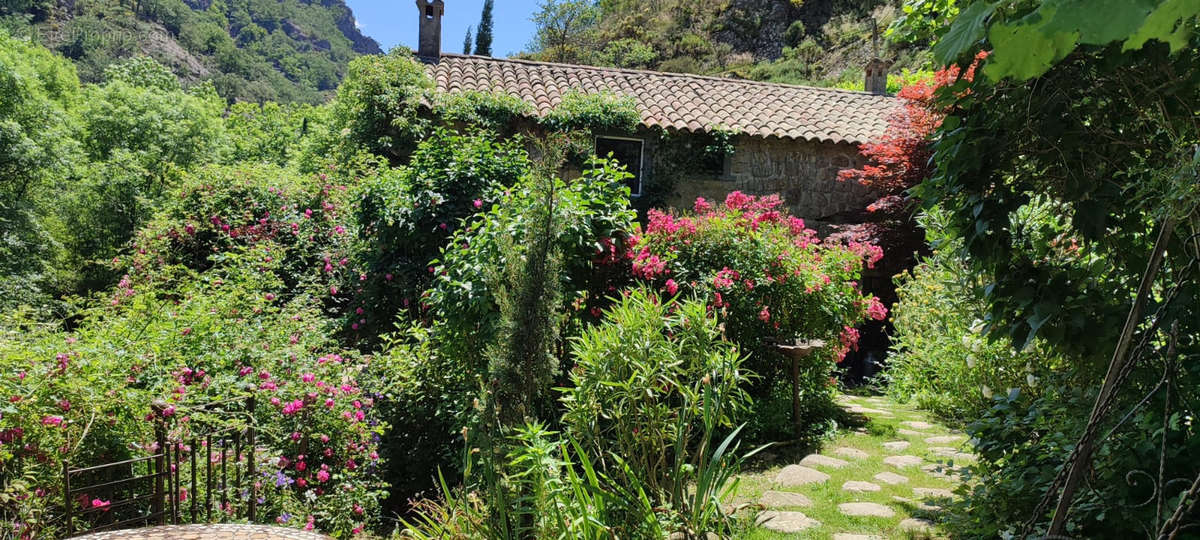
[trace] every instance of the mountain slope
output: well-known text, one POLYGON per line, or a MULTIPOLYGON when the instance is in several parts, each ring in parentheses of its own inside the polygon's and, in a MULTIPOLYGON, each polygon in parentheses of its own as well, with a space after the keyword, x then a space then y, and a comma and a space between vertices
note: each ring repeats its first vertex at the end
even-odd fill
POLYGON ((105 66, 116 60, 146 54, 168 66, 187 83, 211 80, 221 95, 232 101, 322 101, 334 90, 344 74, 348 61, 357 55, 381 52, 377 43, 357 30, 352 11, 342 0, 8 0, 0 4, 0 25, 15 35, 29 37, 73 59, 84 82, 98 82, 105 66))
POLYGON ((534 40, 535 50, 526 56, 542 60, 730 76, 767 81, 861 88, 863 66, 876 54, 894 61, 893 72, 919 68, 929 55, 923 46, 893 43, 879 37, 900 12, 898 0, 654 0, 600 0, 585 13, 567 10, 547 19, 558 25, 573 24, 542 33, 534 40))

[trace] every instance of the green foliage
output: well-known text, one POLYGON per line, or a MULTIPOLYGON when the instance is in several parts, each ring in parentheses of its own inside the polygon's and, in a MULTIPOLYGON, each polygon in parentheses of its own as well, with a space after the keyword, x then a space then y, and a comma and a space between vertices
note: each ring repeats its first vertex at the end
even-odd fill
POLYGON ((562 161, 554 160, 539 164, 530 180, 534 205, 526 216, 531 225, 519 235, 497 236, 497 246, 506 255, 504 264, 488 277, 499 312, 496 334, 498 339, 489 349, 489 389, 487 406, 501 428, 513 428, 542 415, 557 370, 555 352, 559 338, 562 286, 560 279, 563 264, 558 244, 559 220, 559 189, 563 187, 553 175, 562 161))
POLYGON ((99 0, 75 3, 48 11, 38 7, 39 1, 8 7, 14 13, 34 15, 16 24, 22 34, 53 36, 45 42, 54 43, 58 51, 75 61, 85 82, 104 82, 108 68, 131 58, 153 57, 187 82, 210 80, 225 100, 258 102, 273 101, 318 103, 327 99, 346 71, 346 64, 358 54, 380 53, 378 45, 355 29, 352 12, 341 1, 311 3, 300 0, 234 0, 227 2, 199 3, 176 0, 140 0, 131 3, 118 0, 99 0))
POLYGON ((140 80, 136 86, 118 77, 101 86, 89 86, 80 112, 84 131, 82 142, 90 158, 97 161, 107 160, 120 149, 135 155, 144 168, 161 174, 173 166, 184 169, 218 160, 226 142, 222 117, 225 104, 211 95, 164 89, 158 86, 158 73, 151 79, 140 80))
POLYGON ((360 149, 385 157, 395 165, 405 162, 425 133, 428 123, 418 115, 418 108, 426 92, 432 85, 421 64, 416 61, 408 50, 398 48, 382 56, 367 56, 356 59, 350 64, 345 81, 339 88, 331 113, 331 128, 324 147, 340 156, 347 156, 360 149))
POLYGON ((109 83, 119 81, 132 86, 150 89, 155 89, 165 92, 178 91, 182 89, 179 81, 169 69, 148 56, 139 56, 122 62, 111 64, 104 69, 104 82, 109 83))
POLYGON ((355 285, 363 288, 361 307, 367 312, 367 322, 358 328, 362 335, 373 336, 391 330, 399 314, 419 315, 419 297, 435 279, 428 268, 453 235, 462 228, 462 222, 484 211, 498 201, 503 190, 516 184, 530 170, 529 160, 519 140, 495 143, 485 134, 459 135, 439 130, 419 145, 408 166, 389 170, 365 181, 355 194, 358 201, 356 219, 359 225, 358 245, 354 259, 364 270, 366 280, 355 285))
POLYGON ((590 54, 596 41, 594 26, 600 13, 592 1, 585 0, 540 0, 539 5, 540 10, 534 13, 531 19, 535 23, 536 31, 531 46, 547 60, 562 63, 579 63, 590 54))
POLYGON ((79 96, 79 82, 70 63, 54 55, 45 49, 0 33, 0 142, 0 174, 5 180, 0 187, 0 205, 10 206, 24 200, 38 185, 67 170, 75 158, 76 150, 74 140, 75 121, 70 112, 79 96))
POLYGON ((57 535, 62 523, 49 521, 46 511, 60 500, 60 471, 42 462, 48 452, 79 467, 135 457, 153 442, 151 403, 159 399, 169 405, 172 441, 186 441, 191 424, 174 421, 191 416, 222 427, 234 427, 239 421, 201 413, 197 407, 214 401, 258 395, 258 407, 253 411, 261 470, 269 471, 273 462, 287 483, 263 482, 259 492, 269 502, 259 505, 259 514, 271 519, 284 513, 299 516, 294 525, 313 515, 317 527, 342 537, 374 515, 380 486, 368 472, 375 462, 373 438, 383 427, 368 425, 374 418, 373 402, 355 380, 367 378, 367 361, 337 349, 328 339, 328 322, 310 296, 285 301, 263 291, 283 292, 284 286, 273 271, 280 262, 267 256, 279 247, 267 243, 229 253, 203 276, 178 267, 159 267, 149 279, 127 278, 90 308, 80 311, 70 331, 42 327, 0 335, 0 393, 6 397, 0 432, 24 443, 0 445, 0 482, 5 496, 22 496, 17 533, 36 537, 57 535), (339 390, 322 393, 322 404, 305 396, 325 386, 339 390), (345 418, 343 411, 363 411, 371 416, 345 418), (300 408, 284 412, 278 403, 301 404, 300 408), (317 472, 324 470, 331 476, 323 481, 317 472), (363 516, 354 511, 356 505, 366 509, 363 516))
MULTIPOLYGON (((1036 346, 1024 351, 1015 350, 1007 340, 989 340, 983 331, 986 305, 981 293, 986 280, 975 274, 958 258, 958 250, 953 243, 941 242, 939 249, 913 269, 898 276, 898 302, 892 313, 895 330, 891 333, 893 352, 889 357, 885 377, 889 394, 903 401, 914 401, 918 406, 944 417, 966 420, 977 418, 991 407, 993 395, 1002 395, 1015 388, 1025 393, 1038 394, 1039 380, 1058 366, 1045 348, 1036 346)), ((937 230, 930 216, 924 223, 926 230, 937 230)))
POLYGON ((493 15, 494 0, 484 0, 482 8, 480 22, 478 23, 474 50, 474 55, 492 56, 493 28, 494 24, 493 15))
POLYGON ((281 105, 274 103, 255 104, 249 103, 235 103, 229 107, 225 120, 225 129, 230 142, 226 161, 231 163, 244 162, 261 162, 285 166, 302 151, 305 140, 313 138, 318 111, 309 105, 281 105))
POLYGON ((733 492, 742 458, 737 456, 735 441, 741 428, 732 429, 722 441, 716 434, 730 429, 731 420, 744 410, 745 396, 738 387, 747 376, 739 370, 740 357, 735 346, 721 340, 717 322, 701 301, 667 302, 644 290, 632 290, 611 309, 603 323, 586 331, 573 345, 578 364, 571 374, 576 386, 564 390, 566 432, 560 436, 535 423, 516 429, 503 445, 509 450, 493 459, 487 450, 466 452, 470 466, 461 492, 442 484, 445 503, 421 503, 418 525, 408 524, 403 536, 417 538, 453 537, 470 538, 660 538, 675 532, 729 536, 737 526, 720 506, 733 492))
POLYGON ((1195 3, 1178 0, 1147 0, 1125 1, 1099 0, 1063 0, 1042 3, 1029 1, 1006 4, 978 0, 964 5, 933 51, 940 63, 949 64, 977 51, 985 36, 993 54, 984 71, 994 81, 1009 77, 1025 80, 1040 76, 1080 46, 1104 46, 1110 43, 1121 43, 1124 51, 1140 49, 1153 39, 1169 44, 1172 53, 1185 49, 1192 39, 1200 9, 1195 3))
POLYGON ((721 407, 712 413, 717 424, 730 429, 746 414, 749 400, 743 389, 747 375, 741 369, 742 359, 737 346, 723 340, 716 320, 703 301, 661 298, 645 289, 628 291, 606 312, 603 322, 586 330, 572 342, 573 367, 570 386, 563 390, 564 424, 609 476, 620 478, 626 469, 657 496, 681 491, 668 450, 681 440, 689 445, 696 435, 696 425, 703 416, 707 399, 721 407), (608 456, 622 456, 624 464, 619 466, 608 456))
POLYGON ((519 97, 507 93, 468 90, 459 92, 438 94, 435 98, 434 110, 443 121, 451 125, 461 125, 480 128, 499 134, 507 134, 511 132, 517 119, 531 115, 533 107, 519 97))
POLYGON ((569 92, 562 97, 562 101, 541 119, 544 125, 553 130, 565 132, 576 131, 584 131, 592 133, 630 133, 636 130, 641 120, 640 114, 637 110, 637 100, 632 96, 623 96, 610 93, 601 93, 589 94, 577 92, 569 92))

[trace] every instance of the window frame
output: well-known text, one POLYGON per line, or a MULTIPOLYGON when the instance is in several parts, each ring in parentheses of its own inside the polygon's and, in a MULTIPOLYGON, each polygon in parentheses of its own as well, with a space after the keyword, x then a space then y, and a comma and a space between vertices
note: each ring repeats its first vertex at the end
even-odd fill
POLYGON ((593 153, 598 157, 607 157, 601 156, 597 153, 597 146, 600 139, 604 139, 639 142, 639 159, 638 168, 636 176, 637 182, 637 191, 630 194, 631 198, 639 198, 643 195, 644 187, 644 180, 646 144, 645 138, 618 136, 598 135, 594 135, 593 140, 593 153))

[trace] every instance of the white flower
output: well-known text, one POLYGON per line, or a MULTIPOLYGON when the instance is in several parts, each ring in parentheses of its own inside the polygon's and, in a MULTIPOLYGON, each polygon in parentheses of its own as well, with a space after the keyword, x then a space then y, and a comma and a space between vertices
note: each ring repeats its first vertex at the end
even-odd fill
POLYGON ((990 400, 993 396, 993 392, 992 391, 988 386, 984 385, 983 387, 982 385, 982 394, 985 398, 990 400))

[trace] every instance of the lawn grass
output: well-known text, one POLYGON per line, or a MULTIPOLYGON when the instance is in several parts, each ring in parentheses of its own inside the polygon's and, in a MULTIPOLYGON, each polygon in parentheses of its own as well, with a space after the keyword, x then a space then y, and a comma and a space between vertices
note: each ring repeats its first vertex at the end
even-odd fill
POLYGON ((830 479, 823 483, 792 487, 773 486, 774 477, 786 465, 801 462, 806 449, 783 447, 769 449, 763 458, 750 463, 742 475, 734 498, 734 502, 755 502, 766 490, 791 491, 803 494, 813 501, 812 506, 776 509, 798 511, 822 524, 797 534, 784 534, 753 527, 739 538, 758 540, 790 538, 830 539, 837 533, 863 534, 884 538, 935 538, 946 536, 936 525, 929 533, 914 533, 900 528, 901 521, 907 518, 924 518, 936 522, 936 511, 919 508, 921 502, 933 505, 946 502, 932 499, 920 500, 912 488, 954 489, 956 481, 921 470, 921 465, 899 468, 883 463, 884 458, 894 455, 912 455, 923 459, 923 464, 962 464, 962 458, 955 460, 929 452, 931 447, 967 448, 965 436, 933 421, 928 415, 881 397, 843 396, 839 400, 845 405, 852 405, 889 412, 892 416, 870 412, 853 415, 850 424, 821 447, 820 454, 847 461, 848 465, 841 468, 818 466, 812 467, 829 475, 830 479), (837 505, 847 502, 870 502, 885 505, 896 512, 892 517, 855 517, 842 515, 837 505), (865 481, 881 486, 881 491, 858 493, 841 490, 845 481, 865 481), (909 478, 908 483, 891 485, 872 478, 877 474, 886 470, 909 478), (869 455, 864 458, 845 457, 834 452, 839 446, 858 449, 869 455), (911 446, 899 452, 886 451, 881 444, 892 441, 909 441, 911 446), (943 435, 960 435, 954 443, 926 444, 925 438, 943 435), (921 421, 934 425, 927 429, 914 429, 902 422, 921 421), (901 429, 919 432, 919 435, 901 433, 901 429), (904 503, 896 498, 909 499, 904 503))

